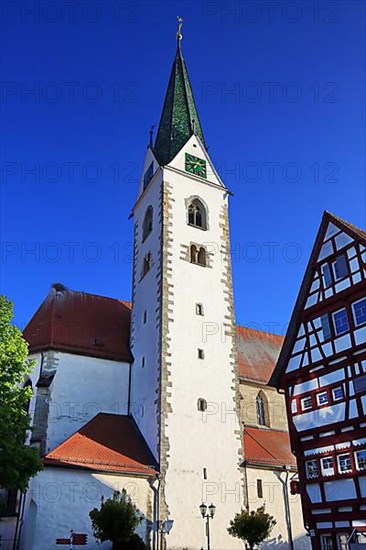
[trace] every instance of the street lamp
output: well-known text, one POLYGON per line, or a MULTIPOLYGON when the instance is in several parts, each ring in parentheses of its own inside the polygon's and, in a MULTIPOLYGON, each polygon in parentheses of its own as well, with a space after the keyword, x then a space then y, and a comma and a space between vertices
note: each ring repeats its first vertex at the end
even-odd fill
POLYGON ((207 550, 210 550, 210 519, 213 519, 215 514, 216 509, 215 505, 211 503, 209 507, 208 508, 206 504, 202 503, 199 507, 201 515, 203 519, 206 519, 206 526, 207 546, 207 550))

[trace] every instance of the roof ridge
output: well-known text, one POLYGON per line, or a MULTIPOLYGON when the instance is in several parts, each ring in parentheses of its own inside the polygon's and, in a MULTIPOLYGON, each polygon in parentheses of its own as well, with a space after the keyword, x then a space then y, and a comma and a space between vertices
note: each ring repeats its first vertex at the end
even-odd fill
POLYGON ((67 288, 64 292, 66 293, 83 294, 89 296, 95 297, 96 298, 100 298, 117 302, 123 303, 127 302, 128 303, 132 303, 132 301, 130 300, 125 300, 104 295, 87 292, 83 290, 79 290, 71 289, 67 288))
POLYGON ((272 332, 265 331, 258 329, 235 323, 235 327, 257 332, 263 334, 269 334, 267 335, 274 337, 272 336, 278 337, 284 339, 284 335, 279 334, 272 332))
POLYGON ((363 238, 366 238, 366 232, 365 230, 360 228, 352 223, 326 210, 325 209, 324 214, 329 218, 339 222, 355 233, 363 238))

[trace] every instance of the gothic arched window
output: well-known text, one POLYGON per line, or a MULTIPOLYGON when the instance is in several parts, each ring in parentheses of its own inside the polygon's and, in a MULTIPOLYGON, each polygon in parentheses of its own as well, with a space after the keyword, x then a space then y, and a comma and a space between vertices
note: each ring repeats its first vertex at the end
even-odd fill
POLYGON ((198 253, 197 248, 195 245, 191 245, 190 248, 190 259, 191 263, 197 263, 198 257, 198 253))
POLYGON ((256 397, 256 406, 257 424, 263 426, 268 426, 269 424, 268 413, 268 405, 266 397, 263 393, 264 392, 259 392, 257 396, 256 397))
POLYGON ((198 248, 196 245, 192 244, 190 247, 190 262, 193 263, 203 266, 206 266, 206 249, 203 247, 198 248))
POLYGON ((207 229, 207 220, 206 209, 202 203, 199 199, 195 199, 190 202, 188 209, 188 221, 189 225, 190 225, 204 229, 207 229))
POLYGON ((197 262, 199 265, 206 266, 206 251, 204 247, 200 247, 200 248, 198 252, 197 262))
POLYGON ((146 211, 143 222, 142 227, 142 242, 144 242, 148 236, 152 231, 153 225, 153 207, 149 206, 146 211))
POLYGON ((144 277, 148 272, 151 268, 152 262, 152 256, 150 252, 144 257, 142 271, 142 277, 144 277))

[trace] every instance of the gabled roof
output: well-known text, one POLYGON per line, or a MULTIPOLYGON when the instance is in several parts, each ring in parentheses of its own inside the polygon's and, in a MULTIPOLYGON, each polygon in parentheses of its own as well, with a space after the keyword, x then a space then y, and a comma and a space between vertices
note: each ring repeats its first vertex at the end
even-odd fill
POLYGON ((156 475, 156 463, 148 447, 132 417, 122 415, 99 413, 89 422, 55 449, 47 454, 43 460, 45 465, 49 466, 70 467, 76 467, 90 470, 151 475, 156 475))
POLYGON ((314 272, 320 249, 322 245, 327 229, 329 223, 333 224, 359 242, 366 246, 366 232, 358 228, 352 224, 326 211, 325 211, 317 234, 311 255, 305 273, 291 318, 285 338, 284 343, 275 368, 268 384, 277 387, 281 387, 281 378, 286 369, 298 332, 300 323, 300 317, 306 303, 307 298, 313 279, 314 272))
POLYGON ((258 382, 266 384, 271 376, 283 343, 284 338, 279 335, 264 332, 246 327, 236 326, 239 378, 243 380, 258 382))
MULTIPOLYGON (((28 342, 30 353, 51 349, 90 356, 129 362, 133 361, 129 347, 131 307, 130 302, 67 289, 62 284, 55 284, 42 304, 24 329, 24 336, 28 342)), ((272 373, 283 342, 284 337, 241 326, 236 326, 239 375, 240 379, 267 384, 272 373)))
POLYGON ((69 290, 60 284, 54 284, 48 295, 25 328, 23 334, 29 345, 30 353, 50 349, 127 362, 131 362, 132 358, 129 346, 131 305, 127 302, 77 291, 69 290))
POLYGON ((155 142, 154 148, 154 152, 160 165, 166 165, 173 159, 192 135, 196 133, 205 147, 205 143, 197 109, 195 103, 187 70, 182 54, 181 49, 180 40, 178 40, 176 55, 173 64, 155 142))
POLYGON ((296 460, 290 449, 289 433, 271 429, 264 429, 244 426, 243 437, 244 458, 250 465, 280 467, 286 466, 296 467, 296 460))

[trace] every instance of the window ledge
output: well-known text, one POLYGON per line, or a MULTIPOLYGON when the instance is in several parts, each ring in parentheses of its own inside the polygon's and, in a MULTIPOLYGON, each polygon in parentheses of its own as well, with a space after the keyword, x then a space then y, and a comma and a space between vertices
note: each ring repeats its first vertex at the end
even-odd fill
POLYGON ((199 226, 188 222, 187 225, 194 228, 204 231, 206 231, 209 229, 206 227, 207 228, 199 226))

